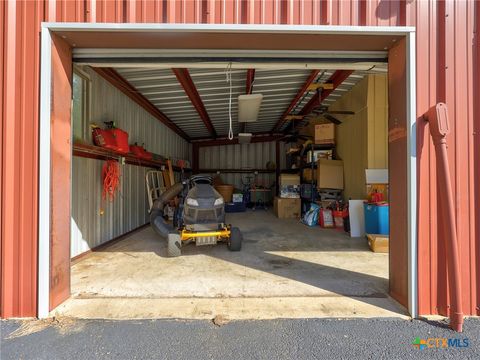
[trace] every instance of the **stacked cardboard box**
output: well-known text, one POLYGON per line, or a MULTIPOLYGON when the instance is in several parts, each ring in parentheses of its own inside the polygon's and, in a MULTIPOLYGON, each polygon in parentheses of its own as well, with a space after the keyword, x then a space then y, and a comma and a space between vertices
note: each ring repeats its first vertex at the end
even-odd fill
POLYGON ((341 190, 344 188, 343 169, 343 161, 339 160, 335 160, 319 159, 317 162, 316 181, 317 179, 317 188, 322 189, 334 189, 341 190))
POLYGON ((277 217, 282 219, 291 218, 296 218, 296 219, 300 218, 301 206, 301 200, 298 198, 284 198, 276 197, 274 201, 274 212, 277 217))
POLYGON ((300 216, 301 205, 300 194, 300 176, 295 174, 281 174, 279 178, 279 192, 280 196, 274 199, 274 209, 275 215, 279 218, 299 218, 300 216))
POLYGON ((332 123, 326 123, 324 124, 317 124, 315 125, 315 129, 314 140, 315 144, 335 144, 335 125, 332 123))

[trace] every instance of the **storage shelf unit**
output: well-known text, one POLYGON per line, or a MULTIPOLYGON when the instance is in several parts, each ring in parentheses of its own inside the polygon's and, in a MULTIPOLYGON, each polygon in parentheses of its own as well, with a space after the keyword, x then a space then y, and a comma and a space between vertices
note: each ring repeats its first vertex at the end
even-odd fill
MULTIPOLYGON (((313 153, 312 155, 312 161, 309 163, 304 163, 300 168, 300 178, 301 184, 307 184, 311 185, 311 196, 309 199, 301 196, 302 208, 302 214, 304 208, 308 205, 313 202, 317 199, 316 195, 316 191, 313 190, 316 186, 316 181, 314 177, 314 172, 317 168, 317 164, 316 161, 313 161, 313 153), (305 169, 311 169, 312 174, 311 175, 311 180, 303 182, 303 173, 305 169)), ((309 144, 301 151, 302 161, 304 157, 309 151, 320 150, 332 150, 332 157, 335 157, 335 144, 309 144)))

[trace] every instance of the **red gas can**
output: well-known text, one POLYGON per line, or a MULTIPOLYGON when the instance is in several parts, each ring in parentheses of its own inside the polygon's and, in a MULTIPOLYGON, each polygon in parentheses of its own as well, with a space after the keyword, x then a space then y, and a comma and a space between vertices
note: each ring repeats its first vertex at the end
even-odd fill
POLYGON ((128 133, 121 129, 117 128, 113 128, 108 130, 112 133, 115 139, 116 145, 116 151, 122 153, 126 154, 129 152, 128 133))
POLYGON ((320 209, 319 218, 319 225, 323 228, 331 228, 335 227, 334 220, 332 212, 332 210, 328 209, 322 209, 324 208, 320 209))
POLYGON ((142 158, 142 157, 144 150, 143 146, 141 146, 134 144, 136 145, 130 145, 130 152, 134 154, 136 156, 140 158, 142 158))
POLYGON ((140 146, 136 144, 134 145, 130 145, 130 152, 131 152, 139 158, 150 160, 153 158, 152 153, 149 152, 145 150, 143 146, 140 146))

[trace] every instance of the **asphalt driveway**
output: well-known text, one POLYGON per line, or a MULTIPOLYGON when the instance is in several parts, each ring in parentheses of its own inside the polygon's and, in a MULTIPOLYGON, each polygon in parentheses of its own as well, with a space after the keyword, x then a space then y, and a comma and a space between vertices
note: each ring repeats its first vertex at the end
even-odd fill
POLYGON ((1 321, 1 359, 158 359, 362 359, 439 358, 478 359, 480 355, 480 319, 467 319, 462 334, 451 332, 443 322, 408 321, 399 319, 356 319, 352 320, 320 319, 222 322, 220 318, 217 325, 210 321, 186 321, 164 320, 118 321, 61 319, 53 321, 1 321), (428 345, 421 349, 411 343, 425 340, 428 345))

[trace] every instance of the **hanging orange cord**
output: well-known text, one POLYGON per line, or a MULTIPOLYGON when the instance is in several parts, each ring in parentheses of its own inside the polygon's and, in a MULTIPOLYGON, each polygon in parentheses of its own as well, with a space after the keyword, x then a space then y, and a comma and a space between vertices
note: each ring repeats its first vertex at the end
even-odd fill
POLYGON ((114 200, 116 191, 118 191, 119 184, 120 180, 120 171, 118 162, 114 160, 109 160, 104 163, 102 171, 103 186, 102 199, 105 201, 108 195, 108 199, 111 203, 114 200))

